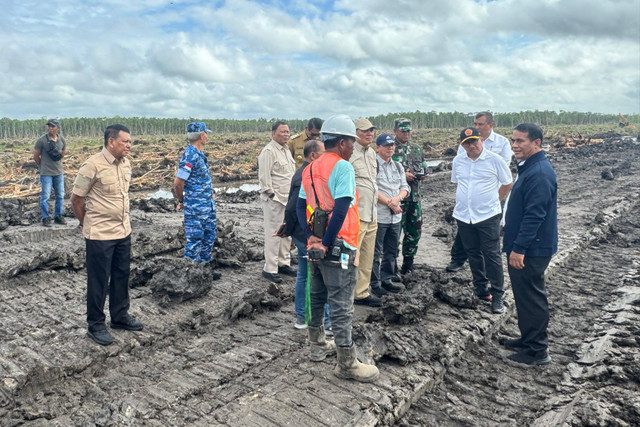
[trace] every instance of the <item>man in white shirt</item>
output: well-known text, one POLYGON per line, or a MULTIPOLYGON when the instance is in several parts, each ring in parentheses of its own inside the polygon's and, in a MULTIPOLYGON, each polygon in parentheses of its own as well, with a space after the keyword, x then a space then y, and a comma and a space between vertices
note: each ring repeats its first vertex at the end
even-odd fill
MULTIPOLYGON (((479 132, 483 148, 493 152, 501 156, 508 165, 510 164, 513 154, 511 149, 509 140, 505 137, 492 131, 495 125, 492 113, 485 111, 475 115, 474 126, 479 132)), ((451 250, 451 259, 449 264, 445 269, 450 272, 455 272, 462 269, 467 259, 467 255, 458 232, 451 250)), ((457 154, 465 154, 465 149, 460 144, 457 154)))
POLYGON ((460 140, 465 153, 457 155, 453 162, 451 181, 457 184, 456 201, 453 216, 457 221, 460 237, 467 253, 475 287, 476 294, 481 300, 490 301, 493 313, 501 313, 505 310, 502 302, 504 279, 500 249, 500 231, 501 209, 500 201, 504 199, 510 190, 512 182, 511 173, 507 165, 499 155, 483 147, 479 131, 475 128, 466 128, 461 132, 460 140))

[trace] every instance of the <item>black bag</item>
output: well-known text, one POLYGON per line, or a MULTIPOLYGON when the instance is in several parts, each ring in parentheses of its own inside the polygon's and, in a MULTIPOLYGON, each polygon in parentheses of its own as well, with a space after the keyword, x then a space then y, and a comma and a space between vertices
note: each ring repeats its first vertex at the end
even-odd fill
POLYGON ((313 181, 312 167, 310 165, 310 172, 311 184, 317 204, 316 208, 309 218, 308 225, 312 232, 314 236, 319 238, 323 238, 328 225, 329 217, 332 211, 326 211, 320 207, 319 200, 315 188, 313 181))
POLYGON ((48 142, 48 146, 47 153, 51 160, 56 161, 60 160, 62 157, 62 152, 57 149, 56 144, 54 141, 49 140, 48 142))

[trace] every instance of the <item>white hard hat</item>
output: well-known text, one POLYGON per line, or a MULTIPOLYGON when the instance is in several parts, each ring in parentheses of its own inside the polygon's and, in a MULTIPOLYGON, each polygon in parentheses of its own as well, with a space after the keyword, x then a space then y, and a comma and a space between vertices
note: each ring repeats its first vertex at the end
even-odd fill
POLYGON ((355 125, 351 118, 344 114, 337 114, 339 115, 334 115, 325 120, 320 131, 323 141, 334 138, 336 136, 347 136, 357 138, 355 125))

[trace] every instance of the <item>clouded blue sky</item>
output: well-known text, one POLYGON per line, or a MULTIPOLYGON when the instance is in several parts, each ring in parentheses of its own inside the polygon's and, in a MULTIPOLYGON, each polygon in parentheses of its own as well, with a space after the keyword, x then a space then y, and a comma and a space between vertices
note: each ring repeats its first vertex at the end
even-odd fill
POLYGON ((18 118, 127 116, 233 118, 302 118, 342 113, 357 117, 404 111, 491 111, 552 110, 640 113, 640 0, 500 0, 492 1, 452 0, 338 0, 332 1, 166 0, 0 0, 4 15, 0 27, 0 117, 18 118))

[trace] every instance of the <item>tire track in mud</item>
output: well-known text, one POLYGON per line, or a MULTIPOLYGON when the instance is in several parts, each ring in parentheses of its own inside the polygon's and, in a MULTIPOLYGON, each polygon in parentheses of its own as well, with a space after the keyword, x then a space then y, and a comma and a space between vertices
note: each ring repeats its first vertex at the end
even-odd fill
MULTIPOLYGON (((398 425, 405 426, 456 426, 529 425, 536 426, 559 425, 638 425, 640 420, 640 313, 640 206, 637 204, 609 227, 608 232, 580 251, 576 251, 553 275, 547 286, 550 301, 551 317, 549 326, 551 365, 543 367, 524 367, 506 359, 510 351, 499 345, 495 335, 487 345, 476 345, 449 369, 442 384, 431 393, 422 397, 398 425)), ((501 330, 502 334, 518 337, 516 318, 512 316, 501 330)))
MULTIPOLYGON (((160 307, 148 287, 132 289, 133 313, 147 325, 143 333, 116 332, 116 345, 99 349, 84 336, 84 273, 63 270, 29 270, 9 280, 0 280, 0 308, 8 307, 10 328, 0 327, 0 379, 0 418, 9 425, 26 423, 149 425, 311 425, 390 425, 398 421, 417 398, 441 382, 450 365, 456 368, 468 350, 492 336, 508 316, 493 316, 484 306, 477 310, 461 310, 433 299, 433 278, 447 282, 450 278, 433 272, 445 266, 446 252, 430 257, 432 236, 423 236, 421 255, 435 266, 421 267, 422 282, 416 282, 404 297, 389 301, 390 313, 356 306, 354 334, 359 344, 376 349, 382 377, 376 384, 366 385, 338 380, 331 374, 335 358, 317 364, 306 361, 305 333, 293 330, 292 278, 273 290, 258 278, 262 264, 248 261, 240 270, 223 270, 223 277, 206 297, 167 308, 160 307), (236 321, 226 320, 225 312, 231 299, 243 288, 251 288, 286 304, 236 321), (409 325, 388 323, 385 319, 398 315, 415 318, 409 325)), ((564 187, 563 242, 572 253, 603 232, 594 231, 594 223, 605 224, 630 206, 628 197, 639 190, 637 176, 621 173, 617 180, 604 183, 594 170, 585 179, 583 170, 595 160, 573 161, 578 156, 567 152, 568 159, 559 160, 557 170, 569 187, 572 175, 580 176, 588 190, 577 196, 564 187), (615 205, 594 222, 593 214, 615 205)), ((152 230, 180 226, 173 215, 166 222, 142 215, 135 234, 142 233, 136 252, 141 258, 167 249, 167 245, 152 230)), ((219 204, 219 210, 247 224, 246 236, 261 235, 259 208, 255 202, 239 206, 219 204)), ((430 219, 443 225, 442 212, 453 197, 445 184, 432 189, 436 197, 426 200, 427 209, 437 214, 430 219)), ((638 149, 632 146, 616 154, 615 158, 631 157, 638 149)), ((610 155, 617 147, 605 147, 593 151, 610 155)), ((466 388, 475 392, 472 384, 464 383, 466 388)), ((26 249, 19 258, 29 255, 26 249)), ((448 180, 440 176, 437 183, 448 180)))

